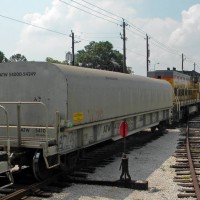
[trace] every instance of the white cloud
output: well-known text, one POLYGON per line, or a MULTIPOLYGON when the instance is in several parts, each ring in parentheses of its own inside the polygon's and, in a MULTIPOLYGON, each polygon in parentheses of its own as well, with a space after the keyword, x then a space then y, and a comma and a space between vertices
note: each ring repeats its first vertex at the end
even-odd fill
MULTIPOLYGON (((158 44, 155 40, 162 43, 166 45, 168 45, 168 43, 169 37, 172 31, 178 26, 178 22, 168 18, 166 19, 153 18, 155 19, 134 19, 133 22, 137 27, 142 27, 143 30, 148 33, 149 38, 150 37, 149 41, 150 55, 150 69, 152 70, 154 69, 154 65, 159 62, 161 64, 157 65, 157 69, 166 69, 166 66, 174 66, 173 59, 169 58, 172 55, 167 52, 166 53, 166 48, 161 45, 158 44)), ((136 54, 138 53, 133 53, 129 52, 129 56, 128 63, 129 65, 134 67, 134 71, 138 74, 146 75, 146 40, 145 40, 146 36, 144 34, 145 37, 137 37, 133 35, 135 34, 129 34, 128 38, 130 38, 127 43, 127 46, 131 49, 143 55, 144 56, 138 55, 136 54)))
MULTIPOLYGON (((83 40, 79 43, 75 45, 75 50, 81 49, 90 42, 84 40, 108 40, 115 46, 113 48, 122 49, 122 41, 119 34, 122 30, 122 27, 116 25, 103 20, 66 5, 57 0, 53 0, 51 7, 47 8, 43 13, 34 13, 25 15, 24 20, 35 25, 59 31, 68 34, 64 36, 39 29, 30 26, 26 26, 21 33, 21 38, 19 42, 16 51, 22 53, 30 60, 45 60, 46 57, 52 57, 59 60, 64 60, 65 51, 66 52, 71 50, 71 38, 68 36, 72 29, 76 35, 80 36, 83 40), (111 38, 112 35, 108 36, 102 33, 112 33, 119 38, 111 38), (103 34, 91 35, 88 33, 101 33, 103 34), (102 38, 96 38, 93 36, 101 36, 102 38)), ((186 52, 191 52, 191 48, 194 48, 194 44, 198 48, 197 44, 200 42, 199 36, 200 32, 200 5, 196 5, 190 8, 189 10, 182 13, 182 19, 181 23, 170 18, 162 19, 157 18, 151 19, 146 19, 136 18, 136 11, 133 6, 133 0, 128 0, 124 1, 118 0, 103 0, 98 2, 98 6, 125 18, 134 25, 141 28, 146 32, 151 35, 157 40, 173 48, 188 50, 186 52)), ((144 39, 144 33, 142 37, 140 37, 132 32, 139 33, 131 27, 126 27, 130 30, 127 30, 127 62, 128 66, 132 66, 134 71, 138 74, 146 75, 146 42, 144 39)), ((159 62, 161 64, 157 68, 163 66, 180 66, 181 61, 180 58, 163 50, 160 48, 156 47, 152 39, 150 39, 151 59, 151 67, 154 67, 155 63, 159 62)), ((191 53, 194 55, 199 53, 195 51, 191 53)), ((78 5, 74 4, 73 5, 78 7, 78 5)))
MULTIPOLYGON (((197 60, 200 60, 199 57, 199 52, 200 48, 199 47, 200 39, 199 34, 200 36, 200 4, 198 4, 193 6, 187 11, 183 11, 182 14, 182 20, 180 26, 179 26, 174 30, 170 36, 169 40, 169 44, 177 48, 182 49, 183 49, 183 53, 187 56, 187 55, 197 60)), ((187 63, 187 65, 191 65, 193 64, 187 63)))

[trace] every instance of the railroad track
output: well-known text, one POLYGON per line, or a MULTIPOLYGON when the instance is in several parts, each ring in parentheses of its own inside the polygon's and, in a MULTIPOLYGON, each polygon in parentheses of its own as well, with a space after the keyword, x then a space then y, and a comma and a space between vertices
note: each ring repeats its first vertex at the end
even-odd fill
POLYGON ((200 200, 200 190, 199 186, 200 176, 199 178, 200 172, 200 117, 197 117, 192 120, 188 121, 187 126, 185 133, 185 138, 180 140, 179 144, 175 153, 176 158, 176 163, 173 167, 174 167, 176 172, 176 176, 174 179, 175 183, 176 181, 180 187, 179 191, 178 198, 183 198, 192 197, 195 199, 200 200))
POLYGON ((35 183, 29 186, 18 186, 20 185, 16 186, 20 188, 16 189, 15 190, 15 191, 0 198, 2 200, 15 200, 26 199, 25 197, 29 196, 30 195, 44 197, 50 197, 51 195, 51 193, 46 191, 45 193, 45 190, 46 186, 55 182, 61 177, 62 177, 63 173, 58 173, 53 176, 41 182, 35 183))

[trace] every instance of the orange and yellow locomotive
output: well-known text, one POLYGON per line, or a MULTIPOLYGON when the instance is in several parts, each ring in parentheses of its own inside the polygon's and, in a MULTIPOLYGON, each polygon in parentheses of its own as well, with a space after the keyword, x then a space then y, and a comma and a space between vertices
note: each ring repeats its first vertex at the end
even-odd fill
POLYGON ((194 71, 177 71, 174 67, 172 71, 168 68, 167 70, 160 70, 152 71, 148 72, 148 77, 165 80, 169 82, 173 88, 174 94, 173 105, 173 119, 174 121, 178 121, 181 119, 186 118, 190 115, 198 111, 199 110, 200 102, 200 75, 198 72, 194 71))

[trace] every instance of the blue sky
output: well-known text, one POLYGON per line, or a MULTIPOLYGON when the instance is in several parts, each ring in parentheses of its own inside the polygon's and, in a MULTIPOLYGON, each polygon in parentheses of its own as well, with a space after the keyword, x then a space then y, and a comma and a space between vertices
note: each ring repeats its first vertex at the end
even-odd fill
MULTIPOLYGON (((15 53, 20 53, 26 56, 30 60, 36 60, 44 61, 46 57, 52 57, 59 60, 64 60, 66 52, 71 50, 71 39, 68 35, 72 29, 76 34, 83 38, 80 43, 75 45, 75 51, 80 50, 92 40, 109 40, 118 51, 122 52, 122 42, 119 35, 121 31, 121 27, 112 24, 103 20, 96 18, 81 11, 61 3, 59 0, 47 0, 43 1, 29 0, 1 0, 0 15, 4 15, 10 17, 64 33, 66 33, 66 37, 58 34, 51 33, 47 31, 41 30, 0 17, 1 29, 0 28, 1 42, 1 49, 8 58, 15 53), (106 37, 99 39, 89 38, 89 35, 82 35, 82 33, 92 32, 94 36, 106 32, 110 32, 115 34, 115 39, 110 38, 105 35, 100 35, 106 37)), ((121 16, 133 24, 142 29, 163 44, 174 49, 178 52, 182 52, 196 62, 200 63, 199 53, 200 49, 199 47, 200 39, 199 40, 200 30, 199 24, 200 18, 200 0, 106 0, 87 0, 87 1, 113 13, 121 16)), ((145 75, 145 62, 146 46, 144 38, 145 34, 143 35, 130 27, 128 27, 127 34, 127 64, 132 67, 136 74, 145 75)), ((179 55, 174 55, 161 48, 158 48, 152 39, 150 40, 151 60, 152 67, 156 63, 161 63, 156 67, 169 66, 179 66, 181 62, 179 55)), ((63 1, 73 4, 74 2, 70 0, 63 1)), ((188 61, 187 65, 188 69, 192 66, 188 61)), ((81 0, 74 0, 80 3, 85 3, 81 0)))
POLYGON ((6 14, 11 16, 22 17, 24 16, 22 15, 32 12, 43 12, 47 6, 50 6, 52 1, 50 0, 37 1, 33 0, 1 0, 1 6, 0 8, 1 14, 6 14))
MULTIPOLYGON (((148 18, 153 18, 155 17, 164 18, 168 17, 181 20, 181 11, 186 10, 191 6, 200 2, 199 0, 137 0, 136 2, 132 1, 133 2, 128 4, 134 7, 137 11, 137 17, 148 18)), ((41 13, 44 12, 45 8, 51 6, 52 0, 39 1, 31 0, 1 0, 0 14, 4 14, 18 18, 22 18, 25 14, 33 12, 37 12, 41 13)), ((99 5, 101 1, 98 1, 97 5, 99 5)))
POLYGON ((181 20, 181 12, 184 10, 186 10, 191 6, 200 2, 199 0, 139 0, 135 5, 137 12, 137 17, 148 18, 153 18, 157 17, 161 18, 165 18, 169 17, 174 19, 181 20))

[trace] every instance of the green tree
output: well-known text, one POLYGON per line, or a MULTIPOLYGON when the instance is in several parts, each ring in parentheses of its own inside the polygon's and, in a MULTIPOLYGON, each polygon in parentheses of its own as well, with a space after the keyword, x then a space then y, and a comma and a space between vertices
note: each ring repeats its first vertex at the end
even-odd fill
POLYGON ((2 51, 0 51, 0 63, 4 62, 8 62, 8 59, 7 59, 2 51))
POLYGON ((47 57, 46 59, 46 63, 47 62, 58 64, 66 64, 66 61, 59 61, 54 59, 50 57, 47 57))
POLYGON ((19 54, 15 54, 10 57, 10 62, 16 62, 23 61, 27 61, 26 57, 23 55, 19 54))
POLYGON ((127 67, 127 73, 130 74, 134 74, 134 72, 132 68, 133 67, 127 67))
POLYGON ((84 67, 87 67, 101 69, 113 71, 118 71, 122 72, 123 61, 123 56, 119 51, 115 50, 113 50, 113 45, 109 42, 108 41, 104 42, 97 42, 93 41, 88 44, 90 45, 85 46, 83 50, 78 51, 76 58, 76 65, 78 65, 78 64, 84 67))

